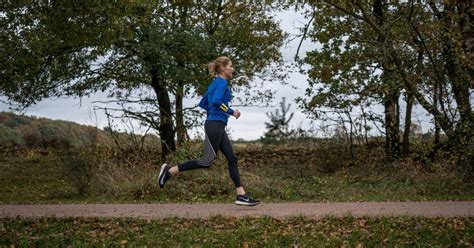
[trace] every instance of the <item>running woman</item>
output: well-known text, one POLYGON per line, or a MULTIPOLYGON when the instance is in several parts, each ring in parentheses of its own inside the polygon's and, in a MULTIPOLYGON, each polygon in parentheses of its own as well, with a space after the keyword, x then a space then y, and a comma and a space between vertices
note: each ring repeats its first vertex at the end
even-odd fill
POLYGON ((242 186, 240 180, 240 176, 237 164, 238 159, 234 153, 233 148, 225 129, 229 117, 233 116, 237 119, 242 115, 238 109, 233 110, 229 105, 232 95, 227 83, 232 77, 234 70, 232 62, 228 57, 221 56, 209 63, 209 70, 212 77, 214 78, 199 104, 199 106, 207 111, 207 117, 204 127, 205 131, 204 150, 204 155, 202 159, 188 161, 177 166, 171 167, 165 163, 162 166, 157 180, 160 187, 163 188, 167 180, 183 171, 196 169, 209 168, 215 159, 219 150, 223 153, 228 162, 228 167, 230 176, 235 186, 237 193, 235 204, 247 206, 254 206, 260 203, 258 200, 253 199, 247 195, 242 186))

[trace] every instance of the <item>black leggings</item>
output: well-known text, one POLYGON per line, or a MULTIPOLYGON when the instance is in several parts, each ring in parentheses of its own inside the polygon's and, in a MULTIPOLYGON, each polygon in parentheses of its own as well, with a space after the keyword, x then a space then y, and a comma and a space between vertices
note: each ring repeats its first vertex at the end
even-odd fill
POLYGON ((230 176, 236 188, 241 187, 240 177, 239 172, 237 165, 238 159, 234 153, 232 145, 225 130, 226 123, 219 121, 205 121, 205 130, 206 136, 204 142, 204 155, 202 159, 196 160, 191 160, 177 166, 179 171, 183 171, 196 169, 203 168, 209 168, 215 159, 219 150, 222 151, 228 162, 228 167, 230 176))

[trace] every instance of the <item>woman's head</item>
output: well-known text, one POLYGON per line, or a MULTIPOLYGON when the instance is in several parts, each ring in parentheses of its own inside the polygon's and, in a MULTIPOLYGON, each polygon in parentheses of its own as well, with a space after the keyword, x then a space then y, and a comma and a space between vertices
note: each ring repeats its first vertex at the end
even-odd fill
POLYGON ((228 57, 222 56, 216 59, 208 64, 209 71, 211 76, 214 77, 219 76, 224 78, 228 80, 232 78, 232 73, 233 75, 234 70, 232 62, 228 57))

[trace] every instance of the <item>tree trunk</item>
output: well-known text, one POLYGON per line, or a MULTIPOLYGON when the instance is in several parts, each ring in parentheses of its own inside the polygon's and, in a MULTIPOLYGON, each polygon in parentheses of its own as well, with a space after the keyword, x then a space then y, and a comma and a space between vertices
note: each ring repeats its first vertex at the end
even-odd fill
POLYGON ((173 122, 172 117, 171 104, 168 92, 166 88, 163 84, 158 77, 158 73, 156 69, 152 69, 151 72, 152 83, 151 84, 157 96, 158 103, 160 110, 160 122, 159 131, 162 147, 162 159, 166 159, 166 156, 171 152, 176 150, 175 142, 174 140, 175 132, 173 128, 173 122))
MULTIPOLYGON (((383 60, 381 63, 382 67, 382 83, 388 87, 384 94, 385 121, 386 137, 386 156, 389 158, 398 158, 400 154, 399 119, 399 105, 398 101, 400 96, 398 84, 394 79, 393 72, 389 67, 390 61, 383 60)), ((382 0, 375 0, 373 3, 373 13, 376 19, 377 24, 383 31, 384 19, 384 8, 382 0)), ((378 41, 381 43, 385 43, 386 38, 386 34, 379 34, 378 41)))
POLYGON ((399 93, 393 90, 389 90, 385 96, 384 100, 385 116, 386 141, 386 153, 387 157, 392 158, 398 158, 400 155, 400 147, 399 116, 399 102, 398 104, 399 97, 399 93))
POLYGON ((457 3, 458 12, 460 17, 459 20, 459 25, 462 36, 462 48, 465 54, 463 63, 460 64, 464 65, 469 73, 471 85, 471 88, 474 87, 474 65, 472 62, 474 59, 474 28, 472 22, 474 19, 474 4, 469 1, 464 2, 459 0, 457 3))
POLYGON ((369 143, 368 138, 368 129, 367 120, 367 116, 365 112, 365 110, 363 107, 361 108, 363 115, 363 120, 364 124, 363 122, 364 128, 364 138, 366 146, 368 147, 369 143))
MULTIPOLYGON (((474 131, 474 116, 472 112, 472 107, 470 103, 470 90, 473 85, 472 78, 473 72, 472 61, 472 37, 473 33, 471 22, 474 12, 472 9, 472 3, 468 4, 446 1, 443 7, 442 13, 437 12, 437 17, 441 20, 444 26, 441 31, 443 47, 443 56, 445 67, 451 86, 454 98, 455 99, 460 118, 455 127, 453 135, 449 139, 449 143, 457 155, 458 158, 457 165, 467 176, 474 176, 474 159, 472 135, 474 131), (462 37, 455 37, 452 31, 453 27, 458 28, 462 37), (461 43, 461 47, 464 54, 460 52, 457 45, 461 43)), ((433 3, 432 8, 436 8, 433 3)))
MULTIPOLYGON (((460 116, 459 122, 455 128, 455 137, 450 143, 464 145, 468 143, 471 133, 474 120, 473 119, 471 106, 469 97, 470 93, 471 77, 470 77, 467 69, 463 69, 461 63, 461 56, 456 50, 456 38, 452 36, 451 28, 457 24, 453 22, 456 7, 455 7, 454 3, 446 2, 441 17, 444 25, 442 34, 443 50, 443 56, 445 63, 446 72, 451 83, 453 93, 460 116)), ((464 20, 469 21, 468 26, 470 26, 470 20, 464 20)), ((466 23, 461 24, 466 26, 466 23)))
POLYGON ((184 120, 183 101, 184 96, 183 91, 183 87, 184 87, 182 82, 178 82, 178 87, 176 93, 176 126, 177 136, 178 146, 182 144, 187 140, 187 135, 186 128, 184 124, 184 120))
POLYGON ((414 99, 413 95, 408 93, 407 94, 407 104, 405 116, 405 123, 403 139, 403 156, 408 156, 410 152, 409 151, 409 144, 411 121, 412 110, 414 99))
POLYGON ((433 115, 436 120, 439 124, 442 129, 449 138, 455 136, 454 129, 452 121, 442 114, 442 112, 435 108, 433 104, 429 103, 421 92, 417 90, 415 85, 409 80, 400 58, 395 50, 393 44, 388 39, 386 47, 388 54, 396 67, 396 69, 403 81, 405 89, 414 96, 418 103, 428 112, 433 115))
POLYGON ((348 117, 350 126, 349 137, 349 149, 351 156, 351 158, 355 159, 353 148, 354 143, 353 140, 353 130, 354 124, 351 116, 350 113, 351 110, 346 110, 345 113, 348 117))
MULTIPOLYGON (((434 133, 434 147, 437 147, 440 143, 440 126, 438 121, 434 117, 434 124, 435 128, 434 133)), ((434 93, 433 100, 434 108, 438 109, 438 103, 440 100, 440 94, 439 94, 441 90, 438 82, 435 82, 434 93)))
MULTIPOLYGON (((176 105, 175 103, 176 111, 176 126, 177 140, 178 146, 183 144, 187 139, 188 136, 184 121, 183 98, 184 100, 184 86, 185 82, 181 79, 178 79, 177 83, 176 94, 176 105)), ((178 25, 183 31, 187 29, 188 25, 188 20, 189 20, 188 16, 189 6, 187 5, 179 5, 180 12, 178 25)), ((179 67, 185 67, 187 58, 180 55, 177 59, 177 63, 179 67)))

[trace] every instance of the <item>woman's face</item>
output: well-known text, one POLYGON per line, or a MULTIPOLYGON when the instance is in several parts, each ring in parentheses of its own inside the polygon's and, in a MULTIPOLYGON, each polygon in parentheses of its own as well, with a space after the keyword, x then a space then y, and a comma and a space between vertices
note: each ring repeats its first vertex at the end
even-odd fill
POLYGON ((225 66, 221 66, 221 69, 219 75, 222 76, 227 79, 231 79, 234 71, 234 67, 233 66, 232 61, 228 61, 230 62, 225 66))

